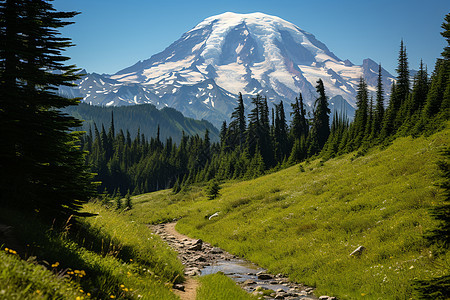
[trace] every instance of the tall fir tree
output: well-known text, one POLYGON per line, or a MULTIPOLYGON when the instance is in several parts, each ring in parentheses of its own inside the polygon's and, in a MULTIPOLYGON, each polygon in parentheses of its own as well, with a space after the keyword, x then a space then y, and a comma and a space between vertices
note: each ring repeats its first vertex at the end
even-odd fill
POLYGON ((242 147, 245 141, 246 121, 245 115, 245 111, 242 94, 240 93, 239 92, 238 104, 237 106, 232 113, 231 117, 232 121, 230 122, 230 126, 229 126, 233 133, 232 135, 233 137, 233 142, 237 145, 238 145, 242 147))
POLYGON ((331 111, 328 106, 328 100, 325 94, 325 90, 322 79, 318 79, 316 89, 319 96, 316 100, 315 103, 314 117, 310 133, 310 143, 308 151, 310 155, 317 153, 322 149, 326 142, 330 133, 330 120, 329 115, 331 111))
POLYGON ((368 94, 367 85, 363 77, 361 77, 357 90, 356 101, 357 108, 355 112, 355 117, 352 126, 353 137, 355 146, 353 149, 355 149, 360 146, 364 136, 366 129, 368 121, 368 112, 369 108, 368 99, 368 94))
POLYGON ((407 115, 407 100, 409 96, 410 92, 410 81, 408 61, 407 57, 406 48, 404 45, 403 40, 401 40, 398 62, 398 66, 396 70, 397 71, 396 94, 394 98, 391 98, 394 100, 393 107, 395 114, 394 128, 396 130, 401 126, 407 115))
POLYGON ((79 103, 74 99, 66 99, 56 94, 56 87, 62 85, 70 86, 72 81, 77 79, 75 67, 64 64, 69 58, 62 55, 62 51, 71 45, 70 39, 60 37, 59 29, 73 23, 65 20, 75 16, 77 12, 57 12, 49 1, 28 1, 6 0, 0 2, 0 102, 0 133, 2 137, 2 144, 0 150, 0 196, 1 206, 11 206, 30 211, 37 211, 50 221, 67 219, 71 214, 77 214, 81 206, 92 194, 91 176, 84 165, 84 158, 78 144, 80 133, 70 133, 71 129, 81 125, 81 121, 60 112, 61 108, 79 103))
POLYGON ((377 138, 380 134, 385 111, 384 106, 384 93, 382 81, 381 64, 379 66, 377 82, 376 97, 376 103, 373 118, 373 129, 372 136, 377 138))

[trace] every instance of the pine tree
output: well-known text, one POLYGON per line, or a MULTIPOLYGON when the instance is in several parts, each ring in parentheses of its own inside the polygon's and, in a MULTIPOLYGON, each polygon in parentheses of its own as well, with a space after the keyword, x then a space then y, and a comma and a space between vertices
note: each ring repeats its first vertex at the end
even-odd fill
POLYGON ((410 83, 409 70, 406 49, 404 45, 402 39, 399 54, 397 71, 396 94, 394 98, 393 108, 395 112, 395 118, 394 125, 395 131, 401 126, 405 119, 407 115, 407 100, 409 96, 410 92, 410 83))
POLYGON ((220 193, 220 190, 221 188, 219 184, 216 180, 212 180, 207 188, 206 192, 209 200, 212 200, 218 197, 220 193))
POLYGON ((76 16, 75 12, 57 12, 48 1, 29 1, 5 0, 0 3, 0 108, 0 133, 2 137, 2 145, 0 149, 0 206, 15 206, 23 210, 38 211, 49 220, 57 219, 62 220, 73 214, 77 214, 81 206, 94 193, 90 183, 91 177, 84 165, 83 153, 79 150, 79 141, 80 133, 70 133, 71 129, 80 126, 81 122, 60 112, 58 109, 77 104, 77 100, 60 97, 56 93, 56 87, 62 85, 70 86, 72 81, 77 79, 75 67, 63 65, 69 59, 61 55, 64 49, 71 46, 70 40, 60 37, 59 29, 73 22, 63 20, 76 16))
POLYGON ((130 191, 129 189, 125 197, 126 201, 125 203, 125 207, 129 209, 132 209, 132 203, 130 191))
POLYGON ((428 92, 429 87, 428 76, 427 72, 424 68, 422 60, 421 59, 420 66, 418 73, 414 76, 414 82, 411 95, 409 98, 410 100, 408 104, 407 109, 408 117, 410 117, 417 112, 422 110, 424 106, 428 92))
POLYGON ((383 120, 381 135, 381 139, 386 139, 395 133, 395 124, 394 124, 397 112, 395 103, 397 102, 397 97, 396 86, 395 82, 393 83, 392 83, 390 99, 388 108, 386 109, 383 120))
POLYGON ((288 136, 287 132, 288 132, 286 119, 284 109, 283 102, 280 100, 280 104, 275 106, 276 114, 274 122, 274 133, 273 137, 275 144, 274 146, 275 150, 275 155, 276 159, 279 163, 283 161, 289 153, 287 152, 289 151, 288 136))
POLYGON ((308 149, 309 155, 312 155, 319 152, 323 147, 330 133, 329 118, 330 110, 328 106, 328 101, 325 92, 323 82, 320 78, 317 82, 316 90, 319 95, 315 102, 314 118, 310 134, 309 151, 308 149))
POLYGON ((238 105, 232 113, 231 118, 230 126, 228 127, 232 128, 233 132, 233 141, 235 144, 235 146, 238 145, 242 147, 245 141, 246 122, 245 115, 245 110, 242 95, 243 94, 239 93, 238 104, 238 105))
POLYGON ((368 111, 369 107, 368 102, 368 94, 367 85, 361 76, 360 81, 358 86, 356 98, 356 102, 357 108, 355 112, 355 116, 354 121, 352 125, 352 132, 354 140, 354 145, 353 149, 357 148, 361 145, 366 129, 368 121, 368 111))
POLYGON ((381 64, 380 63, 379 67, 377 83, 376 96, 376 104, 373 119, 373 131, 372 136, 375 137, 379 136, 381 131, 384 114, 385 111, 384 106, 384 94, 382 80, 381 68, 381 64))

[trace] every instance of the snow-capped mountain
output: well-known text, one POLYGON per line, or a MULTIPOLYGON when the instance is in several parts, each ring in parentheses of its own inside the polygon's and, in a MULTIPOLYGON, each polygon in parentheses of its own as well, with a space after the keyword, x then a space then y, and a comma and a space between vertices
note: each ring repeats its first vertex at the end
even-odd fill
MULTIPOLYGON (((337 103, 345 110, 342 98, 354 106, 357 85, 361 76, 365 77, 371 91, 375 91, 378 69, 378 64, 367 58, 360 66, 341 60, 311 34, 280 18, 261 13, 239 14, 229 12, 208 18, 189 31, 163 51, 113 75, 89 74, 82 79, 75 90, 63 89, 62 93, 71 96, 83 97, 84 101, 96 105, 126 105, 144 103, 151 103, 159 107, 169 106, 177 109, 187 116, 199 119, 205 118, 217 125, 229 117, 236 104, 236 99, 239 92, 243 93, 245 102, 250 103, 250 97, 259 93, 267 97, 269 102, 293 102, 300 92, 308 105, 312 105, 316 97, 315 86, 319 77, 323 80, 327 94, 332 104, 337 103)), ((388 91, 393 78, 387 71, 382 69, 385 90, 388 91)))

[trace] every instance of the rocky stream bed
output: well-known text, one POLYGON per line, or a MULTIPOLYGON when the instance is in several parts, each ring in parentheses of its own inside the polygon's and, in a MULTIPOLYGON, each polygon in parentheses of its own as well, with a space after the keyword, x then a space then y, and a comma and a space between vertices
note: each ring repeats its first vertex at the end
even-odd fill
MULTIPOLYGON (((336 298, 323 295, 318 298, 312 294, 315 289, 291 281, 281 274, 271 274, 254 264, 237 257, 221 249, 199 240, 192 239, 179 233, 175 229, 176 222, 161 224, 152 226, 151 229, 170 245, 172 248, 178 252, 178 256, 185 267, 185 274, 188 278, 221 272, 233 279, 236 282, 246 291, 255 295, 264 295, 262 299, 311 300, 315 299, 326 300, 335 300, 336 298)), ((183 293, 187 289, 185 285, 177 284, 173 287, 183 293)))

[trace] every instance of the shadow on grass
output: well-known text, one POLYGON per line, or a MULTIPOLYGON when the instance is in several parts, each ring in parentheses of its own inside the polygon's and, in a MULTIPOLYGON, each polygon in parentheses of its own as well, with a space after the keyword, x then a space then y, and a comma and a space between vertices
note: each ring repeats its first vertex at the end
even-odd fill
POLYGON ((35 261, 62 277, 70 277, 81 285, 84 290, 90 292, 94 298, 106 299, 113 294, 117 294, 121 292, 119 287, 122 282, 112 273, 112 269, 103 267, 94 259, 90 260, 83 256, 88 250, 103 257, 112 256, 126 261, 132 256, 132 248, 121 246, 118 241, 109 236, 82 223, 71 220, 63 226, 47 225, 34 216, 26 215, 21 212, 3 209, 0 213, 0 223, 9 228, 9 237, 0 241, 5 247, 16 248, 19 255, 24 259, 35 258, 35 261), (82 270, 88 275, 83 278, 79 276, 69 275, 75 270, 82 270), (51 265, 58 262, 57 268, 51 265))

